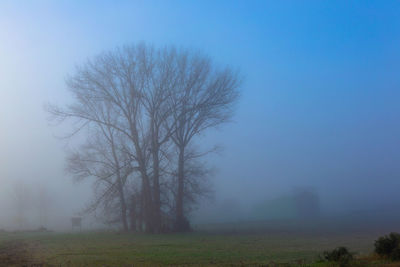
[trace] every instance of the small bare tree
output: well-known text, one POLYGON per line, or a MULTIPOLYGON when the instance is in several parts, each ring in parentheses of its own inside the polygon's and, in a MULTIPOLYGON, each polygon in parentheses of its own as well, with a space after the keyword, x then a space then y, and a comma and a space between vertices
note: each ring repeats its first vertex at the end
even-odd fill
POLYGON ((124 186, 132 170, 132 166, 128 157, 121 147, 123 144, 123 139, 119 137, 113 128, 101 124, 96 128, 91 130, 91 139, 77 150, 69 154, 67 171, 75 177, 76 181, 80 181, 89 178, 95 178, 95 199, 87 209, 87 211, 94 211, 99 207, 106 208, 116 201, 117 207, 112 207, 114 211, 119 210, 117 218, 117 222, 121 222, 123 227, 124 231, 128 231, 127 204, 124 186))

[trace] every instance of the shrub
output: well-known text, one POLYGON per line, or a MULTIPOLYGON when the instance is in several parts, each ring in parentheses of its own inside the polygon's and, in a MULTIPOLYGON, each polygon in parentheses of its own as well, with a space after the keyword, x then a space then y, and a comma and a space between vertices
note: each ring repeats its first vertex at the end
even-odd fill
POLYGON ((340 266, 345 266, 353 259, 353 255, 350 253, 346 247, 338 247, 331 251, 325 251, 323 254, 323 258, 324 260, 332 262, 336 262, 340 264, 340 266))
POLYGON ((394 249, 390 255, 390 258, 394 261, 399 261, 400 259, 400 248, 398 247, 394 249))
POLYGON ((400 234, 398 233, 389 233, 391 234, 378 238, 380 239, 376 240, 374 245, 375 247, 375 252, 379 255, 381 256, 390 258, 392 260, 400 260, 400 234))

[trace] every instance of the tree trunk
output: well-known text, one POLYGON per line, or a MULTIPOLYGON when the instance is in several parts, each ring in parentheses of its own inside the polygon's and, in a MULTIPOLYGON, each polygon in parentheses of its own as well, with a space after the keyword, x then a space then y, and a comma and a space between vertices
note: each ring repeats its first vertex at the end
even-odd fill
POLYGON ((140 193, 140 209, 138 215, 139 216, 138 219, 138 230, 141 232, 143 232, 144 210, 144 200, 143 195, 144 194, 140 193))
POLYGON ((154 232, 153 219, 153 206, 151 194, 151 189, 149 181, 147 174, 142 173, 142 184, 143 204, 143 211, 145 226, 145 231, 148 233, 152 233, 154 232))
POLYGON ((161 207, 160 194, 159 173, 159 161, 158 148, 156 151, 156 148, 154 152, 153 150, 153 172, 154 178, 153 176, 154 182, 154 197, 153 210, 154 222, 153 220, 154 226, 154 231, 158 233, 161 231, 161 207))
POLYGON ((118 188, 120 197, 121 209, 121 217, 123 225, 123 229, 126 233, 128 231, 127 214, 127 208, 124 195, 122 183, 120 175, 118 173, 118 188))
POLYGON ((151 150, 153 162, 153 201, 153 223, 154 231, 157 233, 161 232, 161 210, 160 191, 160 187, 159 178, 160 174, 159 165, 159 153, 160 149, 159 140, 159 128, 156 123, 155 115, 153 112, 151 120, 151 137, 152 141, 151 146, 151 150))
POLYGON ((133 194, 131 198, 130 209, 130 231, 132 232, 136 232, 137 230, 137 210, 136 205, 137 207, 137 199, 138 199, 136 194, 133 194))
POLYGON ((175 231, 185 231, 189 230, 189 225, 184 215, 184 206, 183 208, 184 200, 184 147, 180 147, 179 153, 178 168, 178 187, 176 201, 176 214, 175 231))
POLYGON ((128 231, 127 212, 127 207, 124 194, 122 179, 120 169, 119 160, 116 153, 115 148, 115 147, 113 140, 111 144, 112 150, 112 154, 116 165, 117 183, 119 196, 120 200, 121 210, 121 218, 123 226, 123 230, 126 232, 128 231))
POLYGON ((145 226, 145 231, 148 233, 154 233, 153 220, 154 222, 153 215, 153 202, 151 193, 151 187, 149 179, 147 172, 145 156, 143 151, 139 144, 139 140, 140 140, 135 124, 130 121, 130 128, 132 135, 131 139, 135 148, 136 154, 138 158, 137 162, 139 166, 139 171, 141 175, 142 181, 142 186, 143 208, 142 213, 144 218, 145 226))

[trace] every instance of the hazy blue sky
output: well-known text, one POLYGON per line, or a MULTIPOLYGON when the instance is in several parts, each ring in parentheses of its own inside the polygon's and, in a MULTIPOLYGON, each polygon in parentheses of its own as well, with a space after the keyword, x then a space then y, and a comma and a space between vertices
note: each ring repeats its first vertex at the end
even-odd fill
POLYGON ((219 170, 214 182, 219 199, 238 198, 247 201, 272 197, 291 190, 295 186, 314 186, 320 193, 325 204, 331 207, 335 204, 360 208, 399 201, 400 173, 400 1, 57 1, 0 1, 0 177, 6 185, 13 179, 38 179, 63 192, 65 199, 76 193, 85 196, 85 190, 78 186, 72 186, 63 173, 63 145, 51 136, 58 130, 47 126, 43 105, 48 102, 63 104, 69 101, 64 79, 66 75, 73 72, 75 65, 100 52, 126 44, 143 41, 159 46, 169 44, 200 49, 209 54, 219 64, 227 64, 240 69, 244 79, 241 101, 233 124, 224 127, 202 139, 207 144, 219 143, 225 147, 223 154, 212 160, 219 170))

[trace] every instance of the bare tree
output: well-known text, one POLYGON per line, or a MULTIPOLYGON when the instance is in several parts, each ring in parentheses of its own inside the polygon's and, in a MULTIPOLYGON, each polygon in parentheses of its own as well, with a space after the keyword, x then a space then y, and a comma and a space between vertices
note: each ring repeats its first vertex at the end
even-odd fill
POLYGON ((97 120, 88 125, 90 137, 84 145, 77 151, 69 154, 68 161, 69 164, 67 170, 75 177, 77 181, 87 178, 96 177, 96 197, 92 204, 88 207, 87 211, 93 211, 98 208, 101 204, 104 211, 109 209, 114 200, 119 200, 114 204, 118 207, 112 207, 113 211, 120 210, 119 215, 114 221, 122 223, 124 231, 128 231, 127 204, 124 185, 126 184, 128 177, 133 170, 130 157, 127 152, 125 137, 111 125, 115 125, 118 119, 118 114, 112 111, 112 106, 108 103, 98 102, 93 101, 87 103, 92 115, 97 120))
POLYGON ((119 210, 118 216, 112 220, 120 223, 121 221, 124 231, 128 231, 127 205, 124 186, 128 177, 132 171, 132 167, 129 159, 122 149, 123 143, 123 139, 119 137, 113 128, 100 124, 95 129, 91 129, 91 138, 82 146, 77 151, 71 152, 68 158, 68 165, 67 170, 74 176, 77 181, 93 177, 96 179, 95 184, 95 199, 87 209, 87 211, 95 211, 98 207, 102 207, 104 211, 114 210, 115 211, 119 210), (109 209, 112 203, 117 206, 109 209))
POLYGON ((69 118, 76 119, 79 125, 76 130, 79 131, 85 127, 92 124, 102 125, 111 128, 116 131, 125 136, 130 143, 128 152, 130 156, 137 164, 137 169, 141 175, 143 192, 145 203, 147 229, 152 232, 152 200, 150 183, 148 170, 149 160, 149 148, 148 125, 144 119, 142 100, 146 85, 149 84, 148 71, 148 65, 146 61, 146 48, 142 46, 125 48, 114 52, 101 54, 92 61, 88 61, 83 67, 77 69, 76 73, 67 80, 67 84, 76 101, 64 111, 54 106, 49 108, 50 113, 61 120, 69 118), (102 117, 98 116, 99 112, 105 106, 109 107, 106 112, 113 115, 114 119, 112 122, 102 117))
MULTIPOLYGON (((214 169, 205 162, 200 159, 207 154, 215 151, 214 149, 203 153, 197 153, 193 147, 189 148, 186 148, 185 155, 184 181, 183 198, 183 213, 188 214, 194 209, 194 205, 197 204, 198 200, 202 198, 211 198, 214 194, 209 178, 214 175, 214 169)), ((171 209, 174 211, 175 217, 174 219, 176 228, 176 208, 178 193, 178 180, 179 178, 178 171, 175 166, 179 166, 177 161, 173 165, 175 168, 172 173, 172 178, 170 182, 169 188, 173 196, 173 201, 171 209)), ((185 217, 185 221, 181 223, 185 225, 180 229, 174 229, 184 231, 191 227, 185 217)), ((176 149, 175 153, 179 156, 180 151, 176 149)), ((175 161, 179 160, 179 157, 174 157, 175 161)))
POLYGON ((153 186, 152 194, 153 196, 153 222, 155 231, 160 231, 162 224, 162 207, 161 198, 162 192, 160 183, 160 179, 162 174, 161 162, 165 159, 165 154, 172 134, 173 128, 166 123, 172 115, 174 107, 169 104, 169 99, 177 82, 176 65, 177 51, 173 48, 167 48, 158 50, 148 49, 144 58, 147 58, 146 62, 149 79, 147 81, 146 90, 143 90, 142 97, 143 108, 148 119, 149 126, 149 130, 148 134, 150 139, 151 167, 151 174, 153 186))
MULTIPOLYGON (((126 154, 133 173, 125 174, 118 178, 118 172, 121 168, 117 155, 113 174, 120 180, 126 181, 130 176, 141 177, 140 205, 146 231, 151 232, 160 232, 162 228, 163 207, 168 183, 164 181, 171 175, 162 165, 170 161, 171 150, 178 148, 179 153, 176 198, 175 197, 177 226, 184 217, 183 210, 184 195, 185 177, 185 150, 195 136, 210 128, 227 121, 231 115, 232 106, 238 95, 236 90, 238 86, 237 74, 228 69, 220 70, 212 67, 211 60, 201 54, 183 50, 178 50, 173 47, 158 49, 141 44, 101 54, 77 69, 75 74, 67 79, 67 84, 75 99, 74 104, 64 109, 49 107, 49 112, 61 121, 70 118, 75 119, 78 125, 74 133, 93 126, 101 130, 108 143, 112 143, 110 134, 115 133, 126 140, 122 149, 126 154)), ((76 157, 74 161, 78 167, 82 158, 76 157)))
POLYGON ((206 130, 217 126, 223 123, 228 122, 232 115, 234 105, 237 100, 239 95, 237 90, 240 84, 237 73, 228 68, 220 70, 214 67, 210 59, 203 55, 185 52, 180 55, 178 63, 178 68, 179 78, 175 88, 175 92, 170 100, 174 107, 173 120, 174 129, 172 139, 178 150, 177 192, 176 197, 176 230, 181 231, 188 230, 188 225, 184 213, 184 202, 185 186, 188 181, 185 177, 185 150, 191 143, 194 137, 202 133, 206 130))

